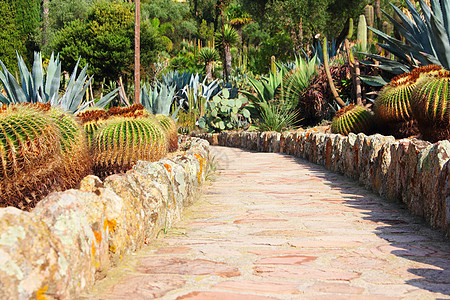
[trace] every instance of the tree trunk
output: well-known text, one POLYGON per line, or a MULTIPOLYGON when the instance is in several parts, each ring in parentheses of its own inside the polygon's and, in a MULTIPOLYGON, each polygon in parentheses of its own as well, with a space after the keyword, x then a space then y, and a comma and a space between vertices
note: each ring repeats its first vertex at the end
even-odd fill
POLYGON ((134 104, 136 104, 140 103, 140 0, 136 0, 135 3, 135 67, 134 71, 135 91, 134 104))
POLYGON ((43 0, 43 37, 42 43, 45 44, 48 42, 47 32, 49 25, 49 3, 48 5, 49 1, 47 0, 43 0))
POLYGON ((221 25, 222 35, 222 43, 224 51, 223 64, 223 68, 224 78, 225 82, 228 82, 228 78, 231 72, 231 49, 228 49, 229 55, 230 72, 228 72, 228 57, 227 48, 231 47, 225 43, 225 33, 224 26, 223 7, 223 1, 224 0, 220 1, 221 25))
POLYGON ((229 45, 225 45, 224 51, 225 57, 225 63, 226 77, 226 81, 228 81, 228 78, 231 74, 231 63, 232 59, 231 54, 231 46, 229 45))
POLYGON ((213 62, 210 62, 206 63, 205 67, 206 73, 206 77, 208 82, 212 82, 213 81, 212 70, 213 62))

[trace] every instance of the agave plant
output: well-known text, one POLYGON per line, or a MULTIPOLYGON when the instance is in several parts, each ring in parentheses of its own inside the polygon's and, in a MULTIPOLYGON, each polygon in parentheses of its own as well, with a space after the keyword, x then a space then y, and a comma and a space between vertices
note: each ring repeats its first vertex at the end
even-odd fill
MULTIPOLYGON (((392 37, 374 28, 368 28, 376 34, 386 42, 379 45, 397 57, 397 60, 392 60, 379 55, 367 54, 365 55, 381 62, 377 67, 395 75, 401 74, 410 71, 418 66, 431 64, 442 65, 445 69, 450 69, 450 6, 448 1, 430 0, 431 8, 423 0, 419 0, 421 12, 417 11, 416 7, 409 0, 405 0, 412 20, 400 9, 391 4, 395 12, 400 19, 400 22, 394 18, 385 13, 389 20, 393 23, 394 27, 404 38, 406 43, 392 37)), ((379 76, 375 78, 362 78, 375 84, 384 85, 388 82, 379 76)))
MULTIPOLYGON (((87 102, 83 102, 83 98, 89 85, 92 81, 92 77, 88 78, 87 73, 87 64, 77 76, 79 60, 74 69, 63 94, 59 94, 61 82, 61 64, 59 59, 59 55, 55 58, 52 53, 47 69, 47 73, 44 77, 44 72, 41 54, 35 52, 34 57, 34 61, 31 74, 27 68, 22 57, 17 54, 21 85, 16 79, 8 70, 4 64, 0 61, 2 69, 0 72, 0 80, 6 92, 6 96, 0 94, 0 101, 5 104, 30 103, 49 103, 53 106, 60 107, 69 112, 75 113, 84 109, 90 105, 94 104, 94 101, 87 102)), ((118 88, 99 100, 94 106, 105 107, 117 94, 118 88)))
POLYGON ((319 62, 316 54, 312 59, 308 60, 304 60, 300 57, 297 57, 295 61, 295 65, 292 71, 289 72, 285 77, 285 82, 281 91, 283 100, 292 103, 295 107, 301 101, 302 95, 310 83, 311 78, 316 74, 319 62))
MULTIPOLYGON (((159 114, 170 115, 170 111, 175 98, 175 86, 168 86, 158 82, 156 82, 153 90, 149 85, 145 84, 142 86, 140 96, 140 102, 146 109, 150 111, 154 114, 159 114)), ((175 119, 180 108, 179 106, 173 113, 171 117, 175 119)))
POLYGON ((252 93, 248 91, 243 90, 239 91, 243 94, 254 104, 258 111, 261 111, 261 103, 266 103, 274 99, 280 92, 282 88, 283 83, 283 79, 286 72, 286 68, 282 68, 282 69, 276 72, 277 73, 270 72, 268 77, 262 77, 259 79, 248 78, 249 82, 254 90, 256 91, 256 96, 252 93))
POLYGON ((272 131, 281 132, 288 129, 292 128, 294 124, 297 120, 298 113, 292 105, 286 102, 278 100, 271 100, 269 101, 264 101, 260 102, 260 121, 257 125, 258 129, 262 131, 272 131))

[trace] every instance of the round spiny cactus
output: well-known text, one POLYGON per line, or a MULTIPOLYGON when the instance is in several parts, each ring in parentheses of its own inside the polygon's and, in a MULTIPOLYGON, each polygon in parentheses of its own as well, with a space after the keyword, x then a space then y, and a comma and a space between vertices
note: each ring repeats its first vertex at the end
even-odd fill
POLYGON ((0 108, 0 206, 14 206, 24 209, 32 208, 40 198, 52 190, 54 186, 58 184, 62 161, 60 146, 61 137, 58 128, 49 115, 38 106, 28 105, 9 105, 0 108))
POLYGON ((87 140, 88 149, 91 149, 92 146, 94 133, 98 130, 99 126, 105 122, 107 118, 107 111, 102 109, 94 108, 90 108, 83 111, 78 114, 77 115, 84 129, 87 140))
POLYGON ((412 72, 403 74, 396 77, 388 84, 382 88, 375 101, 374 108, 374 112, 377 119, 380 123, 390 123, 405 122, 411 120, 413 117, 411 109, 411 96, 412 92, 420 78, 440 71, 442 68, 436 65, 430 65, 415 69, 412 72))
POLYGON ((106 121, 98 130, 94 135, 92 149, 94 168, 94 173, 101 177, 114 173, 128 171, 138 160, 153 161, 159 160, 167 154, 167 142, 165 134, 161 126, 154 117, 143 118, 127 117, 116 117, 106 121))
POLYGON ((418 123, 420 132, 422 133, 423 138, 431 142, 435 142, 439 140, 450 138, 450 82, 450 72, 446 71, 440 71, 440 72, 429 74, 421 78, 413 92, 412 97, 413 100, 411 104, 413 114, 418 123))
POLYGON ((158 120, 166 133, 169 145, 168 146, 168 150, 169 152, 173 152, 177 150, 178 148, 178 135, 177 126, 175 122, 171 117, 164 115, 156 115, 157 120, 158 120))
POLYGON ((60 133, 61 154, 63 159, 61 179, 63 189, 74 188, 80 181, 83 178, 89 174, 91 169, 91 161, 85 135, 83 129, 74 116, 58 108, 52 108, 49 113, 60 133))
POLYGON ((370 111, 363 107, 358 105, 351 104, 338 111, 332 121, 331 126, 331 132, 337 134, 348 135, 350 132, 355 133, 363 133, 370 134, 375 127, 375 119, 373 115, 370 111))

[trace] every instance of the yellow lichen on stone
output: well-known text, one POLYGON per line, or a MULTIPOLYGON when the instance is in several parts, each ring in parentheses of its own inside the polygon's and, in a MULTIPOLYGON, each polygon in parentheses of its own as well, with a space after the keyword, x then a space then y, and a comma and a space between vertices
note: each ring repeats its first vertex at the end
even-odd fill
POLYGON ((47 300, 47 297, 44 296, 46 295, 44 295, 48 289, 48 286, 46 285, 43 287, 39 288, 39 289, 36 293, 36 300, 47 300))
POLYGON ((109 232, 111 233, 115 232, 115 228, 117 227, 117 221, 113 219, 112 220, 106 219, 104 222, 104 224, 103 228, 106 232, 107 228, 109 228, 109 232))
POLYGON ((164 166, 166 170, 170 173, 172 170, 172 168, 169 164, 165 163, 164 162, 164 166))
POLYGON ((101 232, 97 231, 94 230, 93 233, 94 231, 94 235, 97 242, 99 244, 101 243, 102 237, 101 232))
POLYGON ((194 157, 199 161, 200 169, 198 173, 197 171, 197 177, 199 184, 201 181, 201 177, 203 173, 204 167, 205 159, 198 154, 196 153, 194 153, 194 157))
POLYGON ((114 245, 110 245, 109 250, 111 253, 115 253, 116 251, 116 246, 114 245))

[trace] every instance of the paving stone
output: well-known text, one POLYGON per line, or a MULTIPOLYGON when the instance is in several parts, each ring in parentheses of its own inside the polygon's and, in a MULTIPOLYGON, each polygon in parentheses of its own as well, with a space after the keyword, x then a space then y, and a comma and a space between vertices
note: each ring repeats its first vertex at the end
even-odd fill
POLYGON ((178 246, 180 247, 167 247, 156 249, 158 250, 154 253, 157 254, 183 254, 187 253, 192 250, 192 248, 183 246, 178 246))
POLYGON ((286 294, 299 294, 298 285, 297 283, 281 282, 262 281, 250 280, 228 280, 230 281, 225 281, 214 286, 213 288, 219 289, 223 289, 237 292, 248 292, 263 293, 286 294))
POLYGON ((249 224, 259 223, 276 222, 286 222, 289 220, 285 219, 238 219, 240 220, 236 220, 232 223, 237 224, 246 224, 251 223, 249 224))
POLYGON ((368 300, 377 299, 450 299, 450 244, 439 233, 428 228, 410 216, 397 203, 390 203, 365 190, 357 184, 303 160, 275 153, 255 153, 232 148, 214 147, 212 154, 219 158, 218 173, 214 182, 204 188, 203 196, 186 213, 184 219, 166 234, 160 234, 157 241, 142 249, 132 256, 134 263, 114 271, 112 276, 101 281, 85 299, 150 299, 159 296, 162 300, 185 299, 237 300, 260 299, 368 300))
POLYGON ((200 291, 192 292, 186 295, 178 297, 177 300, 263 300, 276 299, 276 298, 261 296, 245 294, 239 294, 220 292, 200 291))
POLYGON ((155 275, 131 275, 124 280, 112 287, 108 292, 104 294, 104 299, 126 299, 141 300, 158 298, 163 296, 170 291, 184 286, 185 282, 184 278, 179 276, 167 275, 155 275))
POLYGON ((313 261, 317 259, 317 257, 309 256, 303 256, 289 255, 287 256, 282 256, 265 258, 259 259, 259 260, 255 262, 255 264, 262 265, 298 265, 307 263, 313 261))
POLYGON ((323 269, 313 268, 288 268, 280 266, 275 267, 271 266, 258 266, 254 268, 254 274, 262 277, 277 278, 307 279, 334 280, 343 280, 348 281, 359 277, 360 273, 348 271, 330 268, 323 269))
POLYGON ((240 274, 238 269, 222 263, 203 259, 196 259, 192 260, 179 258, 173 258, 149 257, 147 258, 143 258, 137 268, 137 271, 148 274, 169 274, 192 275, 214 275, 224 277, 230 277, 239 276, 240 274))
POLYGON ((366 290, 364 289, 365 288, 352 286, 348 283, 344 282, 327 282, 319 281, 321 282, 317 282, 312 286, 310 287, 305 290, 305 293, 319 293, 340 294, 361 294, 366 290))

